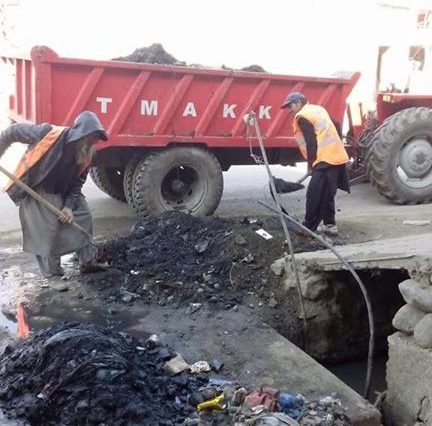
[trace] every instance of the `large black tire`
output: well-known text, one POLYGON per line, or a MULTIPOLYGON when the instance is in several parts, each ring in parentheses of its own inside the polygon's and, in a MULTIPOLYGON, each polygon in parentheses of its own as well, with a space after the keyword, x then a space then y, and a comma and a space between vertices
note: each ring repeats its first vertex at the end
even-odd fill
POLYGON ((120 201, 125 202, 126 198, 123 189, 123 177, 125 168, 119 167, 115 167, 93 166, 90 170, 90 175, 93 181, 98 188, 110 196, 120 201))
POLYGON ((203 149, 191 147, 173 147, 150 154, 138 163, 134 178, 134 200, 137 213, 142 216, 153 215, 171 210, 178 210, 197 216, 204 216, 212 214, 218 206, 223 192, 223 176, 219 162, 213 154, 203 149))
POLYGON ((387 119, 374 135, 368 157, 367 170, 371 182, 383 196, 397 204, 413 204, 426 203, 432 201, 432 109, 421 107, 402 110, 387 119))
POLYGON ((137 166, 139 162, 143 159, 143 155, 133 155, 129 160, 126 166, 124 173, 123 184, 123 188, 126 200, 129 206, 136 212, 136 207, 134 199, 134 193, 133 189, 134 183, 134 178, 137 166))

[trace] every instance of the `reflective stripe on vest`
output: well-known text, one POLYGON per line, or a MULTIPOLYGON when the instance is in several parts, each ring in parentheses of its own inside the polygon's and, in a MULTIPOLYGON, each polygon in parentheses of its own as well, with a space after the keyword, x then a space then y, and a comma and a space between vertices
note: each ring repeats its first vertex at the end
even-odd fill
POLYGON ((314 127, 317 139, 317 154, 313 166, 323 161, 330 164, 336 165, 348 163, 349 159, 342 141, 339 136, 336 129, 327 112, 324 108, 318 105, 306 104, 302 108, 295 116, 293 127, 297 143, 304 158, 307 159, 307 154, 306 143, 301 130, 297 123, 298 118, 302 117, 309 121, 314 127))
MULTIPOLYGON (((58 139, 62 133, 66 128, 61 126, 53 126, 53 128, 38 142, 25 153, 22 157, 14 173, 16 178, 21 179, 26 172, 30 169, 45 155, 58 139)), ((5 187, 5 191, 9 190, 14 183, 11 179, 5 187)))

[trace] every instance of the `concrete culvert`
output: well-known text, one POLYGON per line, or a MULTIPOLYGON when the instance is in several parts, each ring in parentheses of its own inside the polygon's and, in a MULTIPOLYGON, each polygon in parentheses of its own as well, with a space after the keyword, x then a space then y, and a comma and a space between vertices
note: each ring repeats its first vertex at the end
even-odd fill
MULTIPOLYGON (((308 353, 321 362, 336 363, 365 358, 367 356, 369 335, 367 310, 363 296, 354 279, 348 271, 327 271, 322 273, 302 270, 300 277, 308 321, 308 353)), ((398 310, 404 303, 398 288, 398 284, 409 276, 406 270, 379 269, 357 271, 367 290, 371 301, 374 316, 375 334, 375 353, 381 353, 386 352, 388 335, 392 333, 392 318, 398 310)), ((291 324, 285 325, 283 321, 271 321, 272 325, 283 335, 288 336, 291 332, 291 324)), ((291 299, 296 296, 292 287, 287 298, 291 299)), ((292 280, 288 285, 293 286, 292 280)))

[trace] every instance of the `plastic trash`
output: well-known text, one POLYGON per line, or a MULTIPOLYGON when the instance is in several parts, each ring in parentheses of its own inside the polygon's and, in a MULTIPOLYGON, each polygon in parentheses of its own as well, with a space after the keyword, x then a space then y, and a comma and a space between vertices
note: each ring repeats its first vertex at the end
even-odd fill
POLYGON ((225 407, 221 404, 224 399, 224 395, 223 393, 218 396, 211 399, 203 402, 197 405, 197 409, 199 413, 200 412, 204 410, 215 410, 213 409, 220 410, 221 410, 225 407))
POLYGON ((279 406, 282 411, 287 414, 292 418, 296 420, 301 416, 303 408, 304 402, 303 398, 287 393, 280 393, 278 400, 279 406))

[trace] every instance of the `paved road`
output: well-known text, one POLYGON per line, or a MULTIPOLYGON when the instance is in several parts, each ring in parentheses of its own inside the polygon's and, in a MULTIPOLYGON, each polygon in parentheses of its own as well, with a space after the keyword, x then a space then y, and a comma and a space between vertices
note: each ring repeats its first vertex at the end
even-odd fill
MULTIPOLYGON (((388 203, 370 184, 358 184, 353 187, 350 195, 339 191, 337 196, 338 222, 358 241, 367 239, 418 233, 432 230, 432 226, 428 225, 424 227, 403 225, 403 220, 432 220, 432 204, 413 206, 398 206, 388 203)), ((223 217, 234 216, 251 216, 269 213, 267 209, 258 204, 258 200, 272 202, 268 189, 266 171, 264 166, 237 166, 224 173, 224 180, 225 188, 221 203, 215 214, 223 217)), ((84 191, 94 215, 97 232, 109 230, 114 231, 119 228, 121 232, 133 223, 133 214, 127 205, 111 198, 102 192, 88 179, 84 187, 84 191)), ((0 237, 8 238, 19 235, 19 227, 18 210, 6 195, 1 192, 0 197, 0 237)), ((285 208, 297 217, 303 217, 305 189, 297 192, 283 195, 282 198, 285 208)), ((290 180, 296 180, 304 174, 304 166, 292 167, 273 166, 272 171, 275 176, 290 180)))

